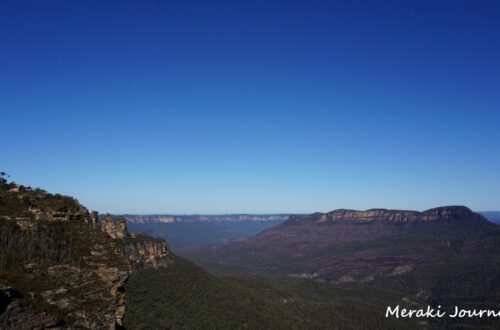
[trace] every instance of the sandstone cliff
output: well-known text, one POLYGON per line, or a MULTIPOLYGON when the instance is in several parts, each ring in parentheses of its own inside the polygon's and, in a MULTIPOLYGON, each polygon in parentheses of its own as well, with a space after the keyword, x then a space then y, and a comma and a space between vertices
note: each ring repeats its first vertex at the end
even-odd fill
POLYGON ((127 229, 126 220, 122 217, 113 218, 111 215, 107 214, 102 221, 100 225, 101 230, 114 239, 118 241, 124 256, 128 258, 132 266, 144 267, 166 267, 170 261, 170 252, 167 244, 164 239, 152 237, 146 234, 129 233, 127 229))
POLYGON ((316 222, 355 221, 359 222, 378 221, 401 222, 407 223, 416 222, 445 221, 454 221, 465 219, 473 221, 486 221, 486 219, 479 214, 472 211, 468 208, 464 206, 445 206, 427 210, 422 212, 401 210, 373 209, 362 211, 344 209, 340 209, 325 213, 314 213, 310 215, 302 216, 293 216, 286 222, 290 223, 311 222, 316 222))
POLYGON ((33 189, 7 182, 1 178, 0 183, 0 329, 17 328, 21 329, 44 328, 71 329, 75 328, 94 329, 113 329, 122 327, 125 308, 125 282, 136 267, 164 267, 169 264, 170 256, 166 242, 146 235, 129 234, 125 220, 108 217, 101 222, 96 211, 91 213, 74 198, 50 194, 40 189, 33 189))

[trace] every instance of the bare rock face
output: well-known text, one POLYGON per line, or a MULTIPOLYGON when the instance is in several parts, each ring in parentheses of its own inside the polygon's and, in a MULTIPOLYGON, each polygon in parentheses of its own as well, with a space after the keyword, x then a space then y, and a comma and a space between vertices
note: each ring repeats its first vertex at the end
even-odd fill
POLYGON ((19 193, 29 206, 28 210, 36 220, 59 221, 74 221, 89 222, 90 216, 88 210, 75 199, 67 196, 58 196, 47 202, 43 200, 43 193, 40 192, 33 197, 25 191, 21 190, 19 193), (60 201, 56 199, 60 197, 60 201))
POLYGON ((126 271, 115 267, 100 266, 97 272, 98 276, 105 282, 110 289, 112 295, 116 302, 116 307, 114 311, 114 320, 118 327, 122 327, 125 309, 125 285, 128 278, 130 274, 130 271, 126 271))
POLYGON ((96 211, 92 211, 90 218, 90 223, 95 227, 97 227, 99 219, 98 216, 98 212, 96 211))
POLYGON ((101 230, 107 234, 110 237, 116 240, 121 247, 121 250, 124 256, 128 258, 132 265, 158 268, 161 267, 167 267, 170 262, 170 252, 167 243, 164 239, 155 238, 145 234, 141 234, 129 233, 126 225, 126 221, 123 217, 113 218, 111 215, 107 214, 100 224, 101 230))
POLYGON ((146 235, 135 235, 126 241, 123 249, 125 254, 133 264, 141 264, 147 266, 151 266, 155 268, 166 267, 170 264, 170 253, 166 241, 162 239, 156 239, 146 235))
POLYGON ((114 239, 123 239, 127 237, 128 233, 126 224, 126 220, 122 217, 114 219, 111 215, 107 214, 101 223, 101 230, 107 234, 114 239))
POLYGON ((99 223, 97 212, 93 212, 91 216, 87 209, 75 199, 71 197, 48 193, 42 190, 7 183, 5 179, 0 181, 0 260, 5 261, 0 264, 0 329, 110 329, 121 328, 125 306, 125 284, 132 270, 131 262, 124 254, 120 240, 128 237, 125 221, 113 221, 109 220, 99 223))
POLYGON ((475 213, 465 206, 446 206, 427 210, 423 212, 414 211, 379 209, 373 209, 362 211, 342 209, 335 210, 327 213, 316 213, 306 216, 294 216, 287 222, 291 224, 303 222, 316 222, 320 223, 325 222, 350 221, 363 222, 378 221, 401 222, 409 223, 414 222, 449 221, 465 219, 470 220, 486 220, 480 215, 475 213))

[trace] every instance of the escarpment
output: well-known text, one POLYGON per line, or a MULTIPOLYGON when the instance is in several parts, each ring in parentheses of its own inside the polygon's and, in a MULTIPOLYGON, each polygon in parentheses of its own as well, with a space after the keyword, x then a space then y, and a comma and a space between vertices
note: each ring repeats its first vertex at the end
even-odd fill
POLYGON ((311 223, 325 223, 341 221, 371 222, 376 221, 385 221, 398 223, 428 222, 437 221, 458 221, 462 220, 473 221, 487 221, 484 217, 464 206, 445 206, 427 210, 422 212, 416 211, 399 210, 377 209, 371 209, 364 211, 341 209, 336 210, 326 213, 314 213, 310 215, 302 216, 295 216, 290 218, 286 223, 291 224, 306 222, 311 223))
POLYGON ((111 329, 122 327, 126 301, 125 284, 136 267, 164 267, 169 264, 170 256, 166 242, 143 234, 139 235, 128 233, 124 219, 113 219, 109 216, 100 221, 97 212, 90 212, 74 198, 10 183, 0 177, 0 329, 8 328, 111 329))
POLYGON ((161 267, 166 267, 171 262, 170 253, 166 241, 162 239, 153 238, 147 235, 141 234, 132 234, 125 241, 122 249, 133 265, 144 266, 148 267, 149 266, 156 268, 161 267))
POLYGON ((256 236, 241 240, 194 248, 184 254, 215 271, 237 270, 255 273, 287 275, 293 277, 314 279, 334 284, 353 282, 369 282, 399 276, 429 267, 447 267, 451 264, 458 264, 479 257, 486 258, 496 258, 500 250, 499 227, 478 214, 463 206, 445 206, 421 212, 378 209, 359 211, 342 209, 324 213, 317 213, 301 216, 293 216, 283 223, 262 232, 256 236))
POLYGON ((125 218, 121 217, 113 218, 111 215, 107 214, 101 222, 100 227, 102 231, 112 238, 118 241, 124 256, 131 262, 132 266, 145 267, 152 267, 156 268, 161 267, 166 267, 171 260, 168 246, 165 240, 160 238, 155 238, 143 233, 131 233, 128 231, 125 218))

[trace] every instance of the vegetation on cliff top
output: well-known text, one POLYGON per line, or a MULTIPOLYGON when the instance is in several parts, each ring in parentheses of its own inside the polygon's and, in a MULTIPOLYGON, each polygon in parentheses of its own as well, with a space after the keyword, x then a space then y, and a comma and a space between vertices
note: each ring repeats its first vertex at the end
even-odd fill
MULTIPOLYGON (((55 194, 50 194, 40 189, 34 189, 11 183, 7 183, 5 179, 0 180, 0 284, 16 289, 23 310, 27 308, 26 314, 9 318, 6 308, 12 299, 7 297, 4 306, 0 310, 0 320, 8 327, 43 327, 43 324, 31 324, 29 320, 21 320, 28 315, 41 315, 40 313, 56 317, 58 326, 67 326, 88 328, 103 327, 114 321, 115 317, 116 302, 107 279, 109 272, 129 272, 129 263, 121 254, 116 243, 88 222, 88 211, 73 198, 55 194)), ((8 313, 20 313, 12 310, 8 313)))

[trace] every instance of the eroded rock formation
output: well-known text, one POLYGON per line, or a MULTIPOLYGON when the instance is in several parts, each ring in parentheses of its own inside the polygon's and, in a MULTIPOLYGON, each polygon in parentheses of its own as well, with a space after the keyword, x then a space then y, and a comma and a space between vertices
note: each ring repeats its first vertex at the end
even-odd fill
POLYGON ((102 231, 106 233, 110 237, 118 241, 121 247, 122 252, 134 266, 150 266, 155 268, 162 267, 166 267, 170 261, 170 252, 167 243, 164 239, 152 237, 146 234, 129 233, 126 224, 126 220, 122 217, 113 218, 111 215, 107 214, 102 221, 100 225, 102 231))
POLYGON ((3 179, 0 183, 0 239, 0 329, 75 329, 113 329, 122 327, 126 301, 125 284, 136 266, 163 267, 169 264, 169 250, 165 241, 145 235, 137 235, 128 233, 125 218, 114 219, 108 215, 100 222, 98 212, 91 213, 73 197, 49 194, 45 191, 8 183, 3 179))
POLYGON ((106 214, 100 225, 102 231, 114 239, 124 239, 129 235, 127 230, 126 221, 123 217, 113 218, 110 214, 106 214))

